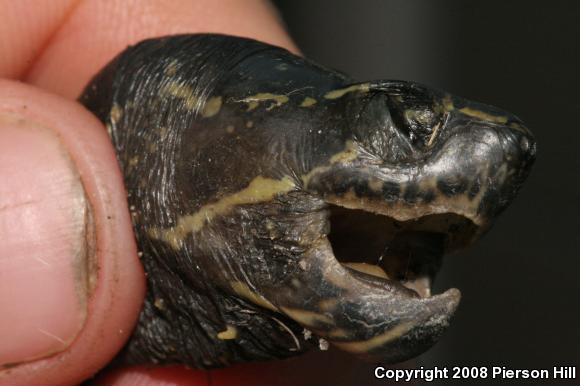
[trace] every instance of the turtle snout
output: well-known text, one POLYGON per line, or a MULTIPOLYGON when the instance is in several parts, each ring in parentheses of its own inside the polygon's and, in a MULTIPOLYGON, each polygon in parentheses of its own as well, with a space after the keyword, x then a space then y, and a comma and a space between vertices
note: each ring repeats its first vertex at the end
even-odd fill
POLYGON ((444 204, 452 211, 458 211, 481 226, 487 226, 511 203, 528 175, 535 158, 536 144, 534 137, 521 121, 507 113, 501 113, 488 107, 484 110, 473 105, 450 112, 451 116, 439 139, 422 170, 437 182, 438 191, 447 198, 444 204))
POLYGON ((513 157, 519 160, 523 167, 527 169, 535 161, 536 153, 536 141, 533 135, 523 124, 523 122, 517 123, 513 122, 509 128, 514 138, 511 152, 513 157))
POLYGON ((500 198, 497 208, 498 212, 502 211, 512 201, 530 172, 536 156, 536 142, 534 136, 521 122, 512 121, 501 127, 496 127, 495 130, 497 134, 498 140, 501 145, 500 149, 503 151, 503 160, 498 164, 496 169, 499 176, 497 187, 496 189, 500 198))

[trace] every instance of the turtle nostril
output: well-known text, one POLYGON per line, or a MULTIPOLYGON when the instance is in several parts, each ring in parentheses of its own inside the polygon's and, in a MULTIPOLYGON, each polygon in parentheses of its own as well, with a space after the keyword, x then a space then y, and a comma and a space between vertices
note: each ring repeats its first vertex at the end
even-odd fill
POLYGON ((534 158, 535 158, 536 154, 536 144, 534 141, 530 147, 529 154, 529 155, 534 158))
POLYGON ((522 137, 520 140, 520 147, 522 151, 527 153, 530 148, 530 142, 527 137, 522 137))
POLYGON ((535 159, 536 151, 536 143, 533 136, 527 135, 522 135, 519 140, 519 144, 520 150, 527 161, 532 161, 535 159))

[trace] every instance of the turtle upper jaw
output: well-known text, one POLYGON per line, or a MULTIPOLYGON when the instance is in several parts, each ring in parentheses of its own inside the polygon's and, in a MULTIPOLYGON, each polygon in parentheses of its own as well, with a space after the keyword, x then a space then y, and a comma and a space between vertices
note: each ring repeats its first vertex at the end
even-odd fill
MULTIPOLYGON (((535 159, 535 140, 528 130, 518 121, 512 120, 506 125, 476 117, 492 114, 476 108, 485 109, 474 103, 459 110, 450 111, 432 143, 425 147, 418 147, 401 159, 393 160, 386 155, 373 155, 363 137, 346 143, 345 147, 350 157, 344 161, 340 154, 333 157, 329 166, 316 168, 304 180, 306 190, 320 197, 326 202, 351 209, 358 209, 391 217, 402 221, 415 219, 426 215, 450 213, 465 217, 485 231, 493 221, 512 201, 528 174, 535 159)), ((396 153, 401 136, 389 135, 394 140, 385 140, 386 146, 394 148, 384 154, 396 153)), ((384 129, 390 132, 399 132, 398 128, 391 126, 384 129)))

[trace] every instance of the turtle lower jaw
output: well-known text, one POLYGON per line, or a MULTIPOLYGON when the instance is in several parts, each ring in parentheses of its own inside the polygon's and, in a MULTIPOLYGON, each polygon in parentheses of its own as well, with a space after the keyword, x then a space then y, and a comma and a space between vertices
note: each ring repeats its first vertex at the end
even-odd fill
POLYGON ((395 363, 410 359, 424 352, 434 344, 449 325, 450 320, 459 302, 460 294, 457 289, 450 289, 441 294, 426 297, 422 297, 399 281, 362 272, 341 264, 333 255, 331 245, 327 238, 322 238, 305 253, 299 264, 304 273, 291 278, 266 295, 276 306, 279 310, 314 334, 341 349, 363 357, 372 357, 384 363, 395 363))

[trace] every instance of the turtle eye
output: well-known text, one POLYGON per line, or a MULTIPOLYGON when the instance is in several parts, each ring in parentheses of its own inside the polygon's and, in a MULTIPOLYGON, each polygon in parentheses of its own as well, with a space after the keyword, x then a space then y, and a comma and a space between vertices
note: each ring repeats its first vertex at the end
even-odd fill
POLYGON ((390 100, 389 107, 392 118, 398 129, 408 137, 412 145, 418 147, 424 147, 430 145, 430 140, 432 139, 432 135, 440 120, 439 114, 435 112, 432 105, 424 103, 420 103, 416 100, 404 100, 399 95, 390 100))
POLYGON ((436 114, 430 109, 427 108, 423 109, 406 109, 403 114, 405 123, 409 131, 409 136, 413 144, 419 142, 423 144, 427 144, 436 123, 436 114))

